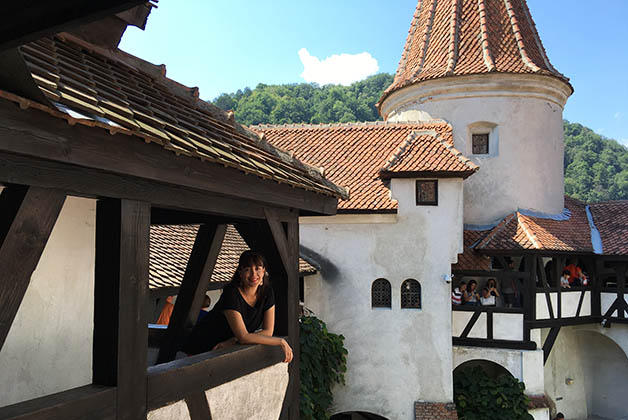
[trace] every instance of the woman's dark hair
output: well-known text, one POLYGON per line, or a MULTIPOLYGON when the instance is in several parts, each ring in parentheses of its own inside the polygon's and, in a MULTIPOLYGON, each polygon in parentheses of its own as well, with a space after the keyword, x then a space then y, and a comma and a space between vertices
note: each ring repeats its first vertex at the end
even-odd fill
POLYGON ((471 287, 472 285, 476 285, 477 287, 477 282, 475 280, 471 280, 468 282, 468 286, 471 287))
MULTIPOLYGON (((234 273, 230 284, 235 287, 239 287, 241 279, 240 278, 239 271, 243 268, 250 267, 254 265, 261 266, 267 268, 266 260, 262 254, 255 251, 248 250, 243 252, 240 256, 237 269, 234 273)), ((256 294, 264 297, 270 286, 268 271, 265 271, 262 283, 258 288, 256 294)))
POLYGON ((491 281, 494 285, 494 287, 497 287, 497 282, 495 278, 489 278, 487 281, 487 285, 490 285, 491 283, 491 281))

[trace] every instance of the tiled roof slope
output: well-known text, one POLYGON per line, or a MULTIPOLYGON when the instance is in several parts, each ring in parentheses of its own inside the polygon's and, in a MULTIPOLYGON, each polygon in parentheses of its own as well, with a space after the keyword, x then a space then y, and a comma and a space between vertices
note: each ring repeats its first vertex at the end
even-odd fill
POLYGON ((472 246, 485 236, 490 231, 486 230, 464 230, 464 252, 458 255, 458 262, 452 265, 452 271, 463 271, 467 270, 480 271, 489 271, 491 268, 491 261, 488 256, 482 255, 473 250, 472 246))
POLYGON ((568 83, 568 79, 551 65, 543 46, 525 0, 419 0, 416 8, 402 55, 393 83, 384 93, 379 104, 391 93, 405 86, 427 80, 445 77, 496 72, 503 73, 536 74, 554 76, 568 83))
MULTIPOLYGON (((183 278, 188 260, 198 231, 198 225, 152 225, 150 232, 150 251, 149 284, 151 290, 165 287, 179 287, 183 278)), ((222 246, 210 282, 226 282, 230 281, 237 267, 239 257, 242 252, 249 249, 245 242, 232 225, 228 225, 222 246)), ((301 273, 313 273, 317 270, 301 258, 299 262, 301 273)))
POLYGON ((55 116, 67 119, 72 124, 84 124, 139 137, 148 142, 156 143, 175 153, 234 168, 251 175, 322 194, 339 197, 345 194, 343 190, 324 179, 316 169, 300 163, 287 154, 275 149, 235 122, 232 116, 198 99, 198 89, 185 87, 165 77, 165 66, 156 66, 117 50, 113 51, 99 48, 66 33, 50 38, 46 38, 21 46, 20 50, 35 83, 55 108, 33 103, 3 91, 1 96, 45 111, 55 116))
POLYGON ((590 209, 596 227, 600 233, 604 255, 628 255, 628 200, 622 200, 591 204, 590 209))
POLYGON ((569 197, 565 197, 565 206, 570 213, 570 217, 566 220, 556 220, 551 218, 530 216, 518 211, 506 217, 485 236, 473 249, 487 251, 510 250, 536 250, 589 253, 593 251, 591 240, 591 232, 586 213, 585 204, 569 197))
POLYGON ((388 189, 381 178, 409 175, 420 177, 448 176, 467 177, 477 170, 477 166, 472 163, 453 148, 452 129, 450 125, 440 120, 422 123, 366 123, 314 125, 256 126, 250 128, 263 134, 265 139, 277 147, 293 152, 295 157, 323 168, 326 178, 349 189, 350 198, 339 202, 338 208, 345 211, 357 210, 378 211, 396 209, 396 202, 391 199, 388 189))

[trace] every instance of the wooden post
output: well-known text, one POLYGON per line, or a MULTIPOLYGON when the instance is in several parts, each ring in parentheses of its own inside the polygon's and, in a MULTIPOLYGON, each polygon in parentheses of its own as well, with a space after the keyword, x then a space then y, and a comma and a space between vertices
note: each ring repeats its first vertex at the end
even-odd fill
POLYGON ((98 201, 96 225, 96 250, 93 365, 93 383, 117 387, 117 397, 116 416, 117 420, 146 418, 146 386, 148 331, 145 309, 148 285, 150 214, 150 204, 143 202, 124 200, 104 199, 98 201))
POLYGON ((199 228, 186 268, 174 309, 158 356, 157 363, 164 363, 174 360, 180 341, 184 338, 186 329, 192 328, 195 323, 217 259, 220 251, 226 230, 226 225, 214 225, 203 224, 199 228))
POLYGON ((283 223, 277 214, 271 209, 265 209, 266 223, 260 222, 237 224, 236 227, 242 237, 252 249, 261 251, 265 256, 272 271, 271 281, 275 292, 276 308, 276 316, 275 335, 287 336, 293 351, 294 357, 289 367, 290 379, 280 419, 299 419, 299 393, 300 389, 299 368, 300 355, 299 350, 299 285, 298 266, 299 250, 298 245, 299 239, 297 214, 288 223, 283 223))
POLYGON ((62 191, 34 187, 10 186, 5 188, 0 196, 0 264, 0 271, 3 276, 0 287, 0 348, 2 348, 28 287, 32 274, 38 263, 63 205, 66 195, 62 191))

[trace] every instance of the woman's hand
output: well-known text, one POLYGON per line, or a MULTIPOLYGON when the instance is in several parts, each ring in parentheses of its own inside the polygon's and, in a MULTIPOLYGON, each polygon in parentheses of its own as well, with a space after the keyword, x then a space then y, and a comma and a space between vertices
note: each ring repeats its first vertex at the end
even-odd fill
POLYGON ((237 339, 234 337, 219 343, 215 345, 212 349, 212 351, 231 346, 236 344, 237 343, 237 339))
POLYGON ((290 346, 286 340, 285 339, 281 339, 281 343, 280 345, 283 351, 285 356, 284 363, 289 363, 292 361, 293 357, 293 352, 290 346))

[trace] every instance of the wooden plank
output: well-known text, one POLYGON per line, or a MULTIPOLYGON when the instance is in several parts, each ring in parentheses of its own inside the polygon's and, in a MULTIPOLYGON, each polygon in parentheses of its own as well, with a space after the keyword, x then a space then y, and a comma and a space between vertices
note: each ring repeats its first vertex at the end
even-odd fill
POLYGON ((500 340, 492 340, 472 338, 453 337, 452 340, 454 346, 466 346, 488 348, 502 348, 506 349, 529 350, 536 350, 536 343, 532 341, 522 341, 500 340))
POLYGON ((628 266, 621 264, 615 267, 617 278, 617 300, 622 302, 624 305, 618 305, 618 318, 622 319, 626 317, 626 312, 625 308, 626 304, 625 300, 626 280, 626 271, 628 266))
POLYGON ((158 355, 157 363, 164 363, 173 360, 187 329, 191 329, 195 322, 219 253, 226 230, 226 225, 204 224, 199 227, 196 237, 187 265, 170 321, 158 355))
POLYGON ((190 416, 190 420, 212 420, 209 404, 205 392, 200 392, 191 395, 185 398, 185 402, 188 408, 188 411, 190 416))
POLYGON ((592 324, 599 323, 601 319, 598 317, 589 316, 591 317, 575 317, 556 319, 539 320, 530 322, 526 322, 526 328, 530 328, 534 329, 539 328, 549 328, 557 326, 566 326, 575 325, 592 324))
POLYGON ((62 191, 35 187, 22 187, 8 186, 0 196, 0 212, 2 221, 0 243, 0 272, 4 274, 0 286, 0 339, 0 349, 2 348, 20 306, 29 284, 33 273, 36 268, 65 200, 66 195, 62 191))
MULTIPOLYGON (((57 188, 72 194, 93 198, 104 197, 135 200, 151 202, 153 206, 176 210, 184 210, 215 215, 222 215, 233 220, 244 218, 265 219, 264 204, 257 202, 203 191, 125 175, 114 174, 103 171, 35 158, 0 152, 0 182, 24 184, 46 188, 57 188)), ((292 219, 295 215, 287 209, 275 208, 275 213, 280 214, 283 221, 292 219)))
POLYGON ((547 361, 561 328, 560 326, 556 326, 551 328, 545 341, 543 345, 544 361, 544 366, 547 361))
POLYGON ((480 311, 475 311, 465 327, 460 336, 460 338, 467 338, 470 332, 479 318, 482 312, 480 311))
POLYGON ((275 346, 251 345, 239 345, 188 357, 148 368, 147 393, 148 410, 154 410, 197 393, 201 390, 207 390, 262 369, 282 362, 284 358, 282 348, 275 346))
POLYGON ((115 420, 116 388, 96 385, 87 385, 80 387, 0 408, 0 418, 15 420, 115 420))
POLYGON ((299 369, 300 363, 299 318, 300 313, 299 296, 299 228, 298 219, 287 223, 287 243, 290 253, 290 263, 287 268, 288 276, 288 320, 289 342, 293 350, 293 359, 289 366, 290 381, 284 402, 284 406, 288 409, 286 418, 299 420, 300 386, 300 373, 299 369))
POLYGON ((487 312, 486 319, 487 326, 486 324, 487 332, 487 339, 492 340, 493 338, 493 312, 487 312))
POLYGON ((579 317, 584 299, 586 292, 587 291, 583 290, 580 295, 576 313, 575 317, 579 317))
POLYGON ((145 311, 145 304, 148 294, 149 235, 150 225, 150 204, 136 201, 107 199, 99 201, 97 205, 96 238, 96 261, 93 380, 95 384, 117 386, 118 390, 116 418, 120 420, 146 417, 146 363, 148 344, 148 332, 145 311))
POLYGON ((110 135, 107 130, 80 125, 69 126, 65 120, 55 118, 35 109, 24 110, 5 100, 0 100, 0 136, 3 140, 2 149, 7 152, 35 157, 146 179, 259 202, 281 207, 290 207, 322 214, 335 214, 338 200, 333 197, 250 175, 233 168, 228 168, 216 163, 204 162, 195 157, 179 156, 154 143, 146 144, 143 139, 121 134, 110 135))

